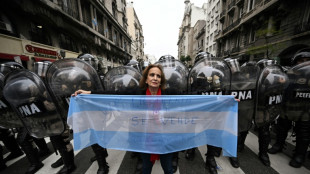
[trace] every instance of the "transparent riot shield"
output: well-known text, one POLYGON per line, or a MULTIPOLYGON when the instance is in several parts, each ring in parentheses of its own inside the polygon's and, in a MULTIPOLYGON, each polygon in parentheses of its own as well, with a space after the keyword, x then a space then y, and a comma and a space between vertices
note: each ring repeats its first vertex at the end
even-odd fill
POLYGON ((119 66, 121 67, 116 67, 107 72, 104 78, 104 84, 105 92, 109 94, 127 95, 131 95, 136 94, 138 90, 139 92, 140 87, 139 86, 139 82, 142 77, 142 76, 139 71, 132 67, 128 66, 119 66))
POLYGON ((24 67, 20 64, 16 62, 7 62, 0 64, 0 74, 1 72, 4 76, 10 72, 15 70, 18 69, 24 69, 24 67))
POLYGON ((257 86, 256 106, 255 115, 255 122, 258 127, 262 126, 271 122, 275 120, 281 113, 282 104, 283 100, 283 93, 289 82, 288 77, 284 72, 282 68, 278 65, 268 65, 261 71, 258 79, 257 86))
POLYGON ((43 61, 45 62, 35 62, 34 65, 33 72, 34 72, 42 78, 44 79, 46 75, 46 72, 49 66, 52 62, 48 61, 43 61))
POLYGON ((18 115, 27 129, 31 136, 35 137, 40 138, 57 135, 61 134, 64 130, 64 124, 63 120, 60 115, 58 108, 50 94, 41 78, 34 73, 24 69, 25 70, 17 70, 12 72, 6 76, 5 81, 5 85, 3 90, 3 94, 5 98, 10 104, 18 115))
POLYGON ((155 63, 156 64, 160 64, 163 68, 166 80, 166 86, 165 93, 168 95, 182 95, 187 94, 187 78, 189 73, 187 67, 181 62, 173 58, 165 58, 167 59, 163 59, 155 63))
POLYGON ((21 121, 10 105, 4 97, 3 94, 4 80, 4 76, 1 72, 0 75, 0 128, 8 129, 13 128, 23 127, 23 125, 21 121))
POLYGON ((188 80, 188 93, 192 95, 222 95, 229 94, 231 73, 227 64, 220 60, 216 58, 205 58, 203 59, 198 61, 194 66, 189 73, 188 80))
POLYGON ((284 114, 280 115, 293 121, 310 121, 310 61, 308 61, 301 64, 297 65, 293 67, 287 71, 287 74, 289 78, 289 84, 285 91, 284 96, 283 113, 284 114))
POLYGON ((67 118, 67 113, 69 108, 70 98, 73 93, 77 90, 80 89, 92 91, 94 93, 98 93, 96 92, 103 93, 103 87, 101 83, 100 79, 95 69, 89 64, 82 60, 71 58, 63 59, 53 62, 49 67, 46 73, 46 82, 48 87, 52 94, 56 99, 60 107, 62 117, 66 120, 67 118))
POLYGON ((251 127, 253 118, 254 118, 255 103, 256 93, 256 84, 259 71, 259 67, 258 67, 254 64, 247 63, 243 66, 239 67, 233 65, 233 64, 230 66, 232 70, 231 85, 231 89, 230 94, 236 96, 234 97, 240 100, 238 104, 238 126, 239 132, 248 131, 251 127))

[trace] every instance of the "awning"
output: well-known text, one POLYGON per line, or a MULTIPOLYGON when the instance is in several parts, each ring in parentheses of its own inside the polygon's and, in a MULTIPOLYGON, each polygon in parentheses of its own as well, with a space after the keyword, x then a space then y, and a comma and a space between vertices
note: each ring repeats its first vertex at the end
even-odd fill
POLYGON ((21 57, 19 58, 23 61, 29 61, 29 57, 24 55, 20 55, 10 54, 4 53, 0 53, 0 59, 14 60, 14 57, 21 57))
POLYGON ((37 62, 44 61, 48 61, 53 62, 57 60, 57 59, 46 58, 38 57, 33 57, 34 61, 37 62))

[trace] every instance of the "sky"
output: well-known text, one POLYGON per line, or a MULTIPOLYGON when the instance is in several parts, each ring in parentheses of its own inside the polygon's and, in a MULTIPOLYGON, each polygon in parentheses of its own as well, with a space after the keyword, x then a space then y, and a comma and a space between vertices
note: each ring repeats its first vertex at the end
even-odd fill
MULTIPOLYGON (((127 2, 133 2, 133 6, 140 22, 142 26, 143 31, 145 48, 144 49, 144 54, 154 55, 157 59, 162 56, 169 54, 177 58, 178 56, 178 49, 177 44, 178 40, 179 26, 180 28, 182 23, 185 7, 184 0, 127 0, 127 2)), ((202 7, 202 4, 208 0, 190 0, 191 3, 194 3, 195 6, 202 7)))

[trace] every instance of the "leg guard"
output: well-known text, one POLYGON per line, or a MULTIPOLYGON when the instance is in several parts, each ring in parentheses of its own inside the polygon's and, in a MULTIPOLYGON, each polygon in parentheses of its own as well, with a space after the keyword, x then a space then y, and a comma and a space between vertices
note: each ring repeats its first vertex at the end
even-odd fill
POLYGON ((258 132, 259 150, 259 158, 265 166, 270 166, 270 162, 268 154, 267 154, 269 142, 270 142, 270 137, 269 124, 263 126, 258 128, 258 132))
POLYGON ((11 152, 4 160, 5 162, 11 160, 20 156, 24 154, 23 153, 18 144, 14 136, 14 133, 8 129, 0 129, 1 131, 0 136, 1 134, 1 139, 3 142, 6 148, 11 152))
POLYGON ((243 151, 246 137, 248 133, 248 131, 243 131, 245 132, 240 132, 238 137, 238 141, 237 150, 239 152, 243 151))
POLYGON ((109 167, 106 161, 106 157, 108 156, 107 150, 106 149, 102 147, 97 144, 95 144, 91 146, 96 156, 99 168, 98 169, 97 174, 107 174, 109 171, 109 167))
POLYGON ((300 121, 296 122, 296 146, 295 153, 292 160, 290 161, 290 165, 297 168, 301 167, 302 163, 304 162, 307 151, 310 141, 310 121, 300 121))
POLYGON ((268 153, 273 154, 275 154, 282 151, 282 150, 285 145, 285 141, 287 137, 289 129, 292 127, 292 121, 288 120, 289 119, 284 119, 280 117, 276 126, 275 125, 276 135, 276 142, 268 151, 268 153))
POLYGON ((41 168, 43 167, 43 163, 39 160, 38 151, 38 150, 35 145, 32 138, 29 136, 26 130, 27 129, 22 129, 22 131, 18 134, 18 138, 17 139, 22 149, 26 155, 27 158, 31 165, 27 171, 26 174, 33 174, 41 168))

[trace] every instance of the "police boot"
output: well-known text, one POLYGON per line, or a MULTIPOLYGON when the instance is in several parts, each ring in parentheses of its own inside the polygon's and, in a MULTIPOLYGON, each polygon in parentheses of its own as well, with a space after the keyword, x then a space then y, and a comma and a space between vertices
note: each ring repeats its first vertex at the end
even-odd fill
POLYGON ((8 131, 3 132, 3 140, 2 138, 3 143, 10 153, 5 159, 4 157, 4 162, 6 162, 13 159, 23 155, 23 153, 18 144, 15 138, 13 133, 11 131, 7 130, 8 131))
POLYGON ((206 166, 210 173, 213 174, 217 174, 217 165, 214 157, 215 155, 213 154, 216 154, 219 148, 214 146, 208 145, 207 146, 206 161, 206 166))
POLYGON ((62 157, 62 158, 64 165, 64 167, 56 174, 69 174, 75 170, 76 169, 76 165, 74 163, 74 154, 73 150, 71 150, 68 152, 67 153, 67 149, 60 149, 59 151, 62 157))
POLYGON ((39 169, 43 167, 44 164, 39 160, 38 151, 38 149, 33 147, 33 144, 27 140, 25 140, 25 142, 21 144, 21 146, 26 155, 27 158, 30 163, 31 164, 26 173, 27 174, 32 174, 36 173, 39 169))
POLYGON ((196 148, 191 148, 193 149, 187 149, 185 152, 185 158, 192 161, 193 160, 195 156, 195 152, 196 148))
POLYGON ((248 133, 248 131, 243 131, 245 132, 240 132, 240 136, 239 134, 238 138, 237 151, 239 152, 243 151, 246 137, 248 133))
POLYGON ((291 166, 296 168, 300 168, 305 160, 306 155, 307 151, 310 141, 310 121, 306 121, 308 122, 297 122, 296 125, 297 130, 296 131, 296 146, 295 153, 292 159, 289 164, 291 166))
POLYGON ((239 162, 238 157, 229 157, 230 162, 233 167, 235 168, 239 168, 239 162))
POLYGON ((106 163, 106 158, 108 155, 108 154, 105 148, 103 148, 97 144, 95 144, 91 146, 96 156, 97 162, 99 167, 97 171, 97 174, 108 174, 109 170, 109 167, 107 161, 106 163))
POLYGON ((3 149, 1 145, 0 146, 0 171, 4 170, 6 167, 7 169, 7 167, 4 160, 3 159, 3 149))
POLYGON ((259 128, 258 129, 258 133, 259 149, 259 153, 258 155, 260 160, 264 165, 269 167, 270 166, 270 162, 269 157, 267 151, 268 151, 268 147, 270 140, 270 138, 269 125, 266 125, 259 128))
POLYGON ((173 154, 172 163, 173 172, 174 174, 177 170, 178 166, 178 152, 174 152, 173 154))
POLYGON ((41 157, 46 156, 50 154, 50 151, 44 139, 45 138, 34 138, 34 141, 37 146, 39 149, 39 156, 41 157))
POLYGON ((214 156, 210 155, 208 156, 206 156, 206 163, 205 165, 207 169, 208 169, 211 174, 217 174, 217 166, 214 156))
POLYGON ((53 168, 57 168, 61 166, 62 164, 63 166, 63 160, 61 156, 57 161, 51 164, 52 169, 53 168))
POLYGON ((278 120, 278 124, 275 126, 276 130, 276 143, 271 147, 273 148, 268 149, 268 153, 273 154, 275 154, 282 151, 282 150, 285 145, 285 141, 287 137, 289 129, 291 128, 292 122, 286 119, 280 118, 278 120))

